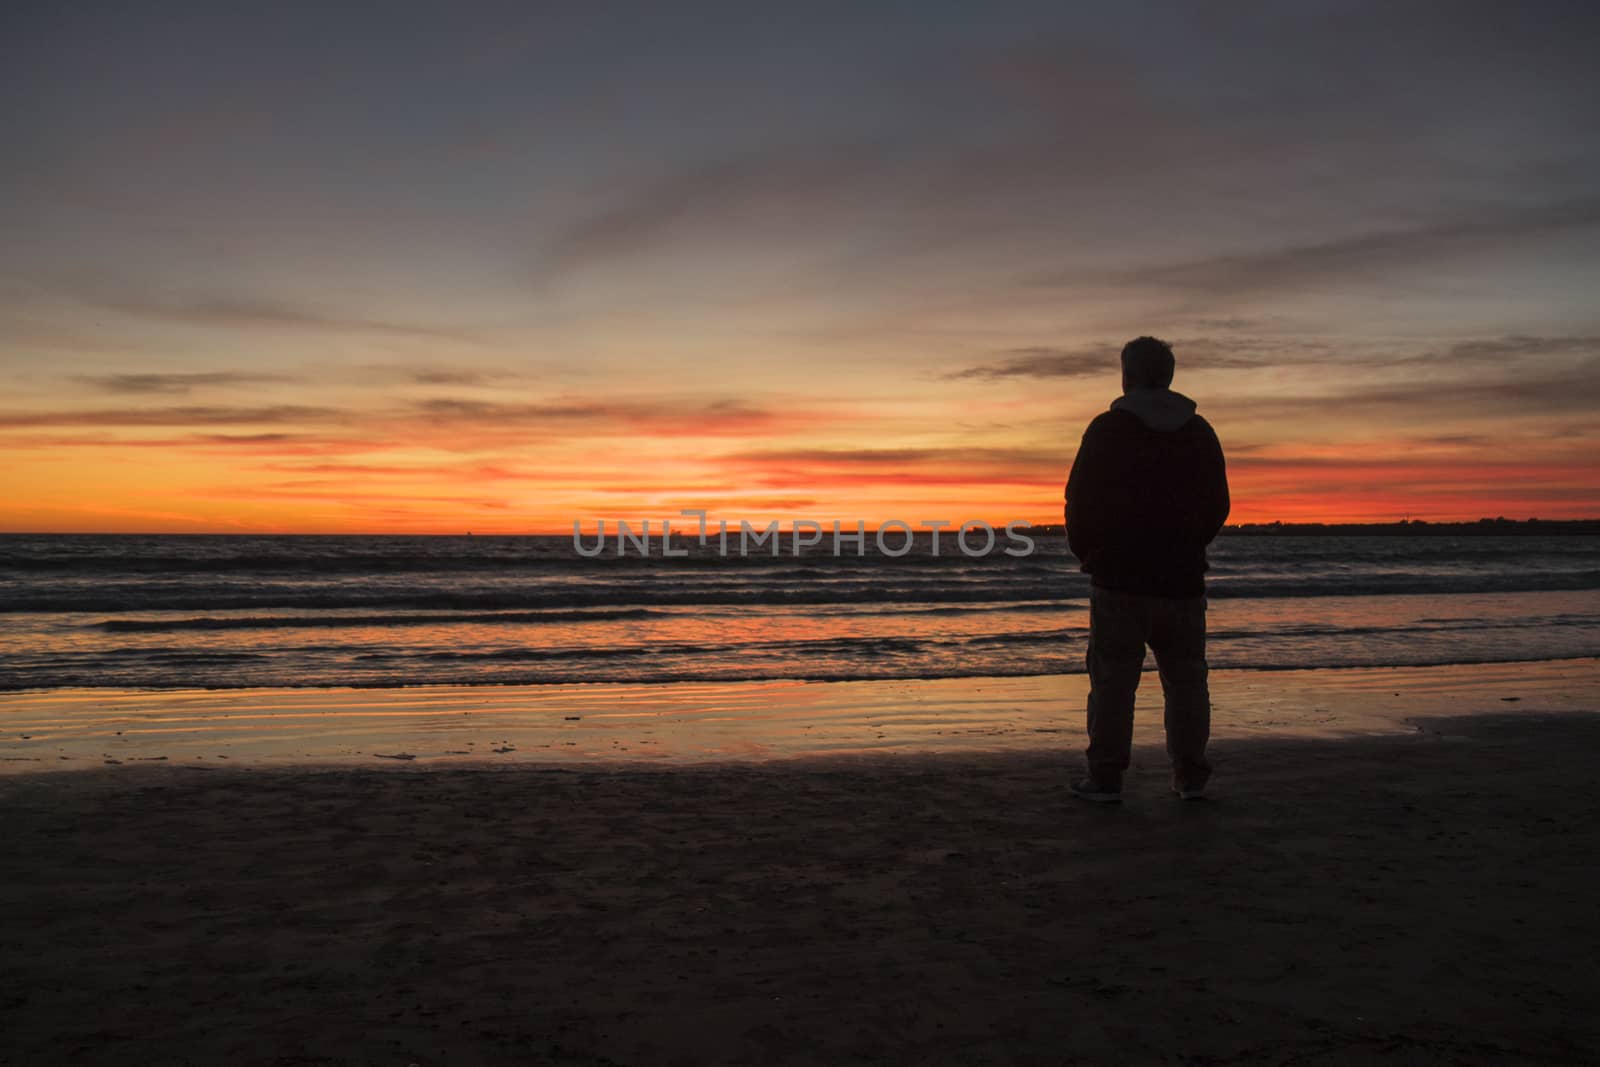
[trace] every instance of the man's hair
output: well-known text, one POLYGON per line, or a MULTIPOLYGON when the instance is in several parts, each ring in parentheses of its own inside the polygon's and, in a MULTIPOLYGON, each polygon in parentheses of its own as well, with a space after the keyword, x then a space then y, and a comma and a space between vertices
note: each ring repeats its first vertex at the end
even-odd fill
POLYGON ((1152 336, 1141 336, 1127 343, 1121 351, 1121 363, 1125 388, 1152 388, 1161 389, 1169 387, 1174 376, 1175 360, 1170 345, 1152 336))

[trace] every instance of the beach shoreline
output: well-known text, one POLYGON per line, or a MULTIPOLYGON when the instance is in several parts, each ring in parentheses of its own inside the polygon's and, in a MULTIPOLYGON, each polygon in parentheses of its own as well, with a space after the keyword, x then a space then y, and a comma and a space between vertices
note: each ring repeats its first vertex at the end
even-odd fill
POLYGON ((1076 755, 1065 751, 838 754, 781 760, 501 767, 319 766, 193 769, 171 761, 0 781, 14 872, 0 887, 0 1024, 15 1062, 315 1064, 1066 1063, 1413 1063, 1592 1062, 1600 1052, 1591 948, 1600 932, 1586 874, 1600 841, 1600 804, 1591 785, 1600 714, 1506 711, 1417 719, 1409 733, 1235 737, 1221 743, 1214 800, 1188 805, 1169 796, 1159 747, 1141 743, 1121 807, 1082 805, 1064 791, 1076 755))
MULTIPOLYGON (((1081 674, 891 681, 808 682, 792 681, 648 684, 612 683, 536 686, 453 686, 378 689, 62 690, 0 694, 0 776, 156 763, 257 767, 403 765, 414 767, 631 764, 687 765, 839 755, 980 751, 1082 750, 1087 677, 1081 674)), ((1264 736, 1321 736, 1405 732, 1410 718, 1503 711, 1575 711, 1600 706, 1600 659, 1418 667, 1212 672, 1213 736, 1219 742, 1264 736)), ((1160 680, 1146 672, 1136 715, 1136 742, 1160 743, 1160 680)))
POLYGON ((1146 677, 1124 804, 1109 808, 1072 801, 1065 787, 1082 760, 1082 675, 895 682, 13 694, 0 701, 0 795, 15 872, 0 887, 0 1024, 16 1062, 314 1064, 628 1064, 1589 1062, 1600 1053, 1588 1007, 1600 986, 1588 954, 1600 931, 1587 891, 1600 825, 1590 763, 1600 739, 1600 660, 1422 668, 1216 673, 1213 799, 1190 805, 1171 797, 1161 742, 1158 680, 1146 677))

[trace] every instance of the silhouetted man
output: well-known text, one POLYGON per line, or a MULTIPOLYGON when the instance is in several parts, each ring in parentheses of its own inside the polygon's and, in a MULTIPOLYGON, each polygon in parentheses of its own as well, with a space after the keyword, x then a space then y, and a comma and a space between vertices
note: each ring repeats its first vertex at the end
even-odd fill
POLYGON ((1155 655, 1165 698, 1165 729, 1175 792, 1185 799, 1200 799, 1211 770, 1205 755, 1209 729, 1204 580, 1207 550, 1231 509, 1223 454, 1215 433, 1190 399, 1169 389, 1176 363, 1169 345, 1149 336, 1129 341, 1121 353, 1123 395, 1091 422, 1083 437, 1066 488, 1065 518, 1070 549, 1091 576, 1087 776, 1071 784, 1074 795, 1095 802, 1120 802, 1123 776, 1130 762, 1134 704, 1147 644, 1155 655))

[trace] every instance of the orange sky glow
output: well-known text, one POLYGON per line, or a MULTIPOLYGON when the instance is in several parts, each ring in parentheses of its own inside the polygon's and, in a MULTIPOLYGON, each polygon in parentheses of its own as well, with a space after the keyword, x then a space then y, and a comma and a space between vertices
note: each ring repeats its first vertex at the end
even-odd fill
POLYGON ((932 3, 917 18, 642 11, 630 18, 398 4, 383 35, 353 13, 271 5, 249 12, 161 3, 19 17, 9 86, 30 104, 5 120, 13 167, 0 200, 0 532, 564 533, 577 521, 671 517, 691 507, 731 520, 1059 522, 1062 488, 1084 426, 1120 393, 1116 354, 1130 337, 1151 333, 1174 344, 1178 389, 1197 401, 1228 453, 1236 522, 1600 518, 1600 320, 1591 280, 1600 274, 1600 116, 1585 35, 1538 18, 1378 4, 1339 15, 1289 5, 1245 21, 1177 7, 1154 29, 1133 5, 1021 5, 1009 16, 932 3))
MULTIPOLYGON (((4 432, 7 527, 13 531, 419 533, 565 533, 575 520, 672 518, 685 508, 704 508, 714 520, 864 522, 871 528, 888 519, 1058 522, 1062 488, 1080 428, 1095 409, 1063 399, 1039 401, 1038 415, 1007 426, 1008 434, 944 423, 936 408, 875 416, 863 411, 718 412, 652 417, 603 411, 578 416, 582 428, 544 426, 485 401, 483 407, 405 416, 379 411, 243 428, 114 426, 107 412, 82 416, 93 428, 41 424, 66 421, 49 417, 4 432)), ((1325 444, 1299 425, 1287 441, 1281 429, 1212 413, 1230 457, 1235 522, 1446 520, 1498 515, 1552 519, 1595 515, 1596 464, 1584 445, 1530 440, 1512 453, 1498 447, 1401 435, 1325 444)))

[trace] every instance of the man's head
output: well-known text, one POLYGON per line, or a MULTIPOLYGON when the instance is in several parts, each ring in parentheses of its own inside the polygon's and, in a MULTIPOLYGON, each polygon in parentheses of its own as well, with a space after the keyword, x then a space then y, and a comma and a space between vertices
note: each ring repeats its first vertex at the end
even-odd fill
POLYGON ((1137 389, 1163 389, 1169 387, 1173 379, 1175 364, 1173 353, 1168 344, 1154 337, 1142 336, 1127 343, 1121 351, 1122 380, 1124 393, 1137 389))

